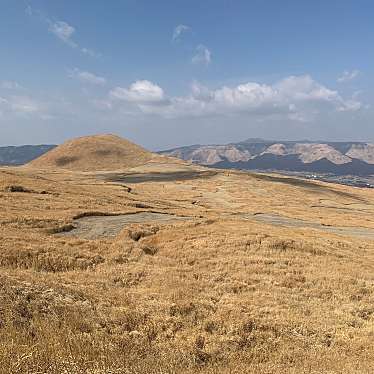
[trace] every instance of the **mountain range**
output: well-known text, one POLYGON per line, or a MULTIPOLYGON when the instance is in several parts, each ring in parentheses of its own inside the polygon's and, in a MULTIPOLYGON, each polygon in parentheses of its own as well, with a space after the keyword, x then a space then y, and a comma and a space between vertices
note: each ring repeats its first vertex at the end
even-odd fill
POLYGON ((24 145, 20 146, 10 146, 0 147, 0 165, 21 165, 26 163, 39 157, 50 150, 56 147, 56 145, 24 145))
MULTIPOLYGON (((159 152, 163 155, 176 157, 189 162, 217 168, 227 168, 249 170, 289 171, 296 172, 321 173, 340 175, 350 175, 365 176, 374 175, 374 143, 356 142, 347 142, 299 141, 273 141, 254 138, 236 143, 221 145, 195 145, 180 147, 159 152)), ((21 165, 29 162, 41 156, 56 147, 56 145, 24 145, 22 146, 14 146, 0 147, 0 165, 21 165)))
POLYGON ((193 145, 162 151, 161 154, 177 157, 187 161, 217 168, 228 168, 250 170, 271 170, 318 173, 329 173, 337 175, 355 175, 366 176, 374 174, 374 144, 361 142, 280 141, 271 141, 260 139, 248 139, 241 142, 222 145, 193 145))

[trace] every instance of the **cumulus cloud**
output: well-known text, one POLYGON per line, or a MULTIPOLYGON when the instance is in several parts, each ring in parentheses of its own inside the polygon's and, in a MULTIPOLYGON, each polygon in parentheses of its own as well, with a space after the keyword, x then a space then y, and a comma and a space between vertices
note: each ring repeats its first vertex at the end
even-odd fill
POLYGON ((357 99, 353 98, 346 100, 336 91, 330 89, 315 81, 308 75, 302 76, 291 76, 271 85, 254 82, 248 82, 232 87, 225 86, 212 90, 196 82, 192 84, 190 95, 178 97, 167 97, 162 88, 149 81, 138 81, 134 83, 127 89, 118 87, 111 91, 110 98, 125 101, 136 106, 144 113, 157 114, 167 118, 198 116, 217 116, 234 115, 255 116, 265 118, 285 118, 295 121, 309 121, 319 114, 331 112, 352 112, 361 109, 362 105, 357 99))
POLYGON ((105 85, 107 81, 104 77, 101 77, 94 74, 86 71, 82 71, 76 68, 69 72, 69 77, 77 79, 83 82, 88 83, 95 85, 105 85))
POLYGON ((159 86, 147 80, 141 80, 133 83, 128 89, 120 87, 117 87, 110 91, 110 96, 112 98, 129 102, 137 104, 157 104, 165 102, 165 97, 163 89, 159 86))
POLYGON ((172 40, 175 42, 179 41, 183 33, 188 32, 190 29, 190 27, 182 24, 178 24, 180 25, 176 26, 173 32, 172 40))
POLYGON ((209 49, 203 45, 199 45, 196 49, 196 53, 192 58, 192 63, 197 64, 203 64, 207 66, 208 65, 211 63, 211 53, 209 49))
POLYGON ((355 69, 356 70, 348 71, 344 71, 342 75, 336 80, 340 83, 342 83, 347 82, 353 80, 358 76, 359 76, 360 72, 359 70, 355 69))

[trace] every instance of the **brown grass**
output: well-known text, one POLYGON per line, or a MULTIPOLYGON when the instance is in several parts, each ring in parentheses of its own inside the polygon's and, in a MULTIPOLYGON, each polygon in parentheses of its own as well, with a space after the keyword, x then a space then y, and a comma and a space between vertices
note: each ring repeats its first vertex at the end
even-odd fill
POLYGON ((43 171, 20 169, 0 169, 0 327, 0 373, 7 373, 350 373, 371 373, 374 365, 374 242, 353 237, 333 235, 318 230, 276 227, 241 218, 240 213, 268 212, 338 226, 363 226, 374 229, 374 215, 369 211, 362 213, 354 204, 358 201, 368 209, 374 202, 373 191, 321 184, 318 193, 303 186, 294 186, 235 172, 219 172, 215 178, 159 183, 150 182, 132 185, 137 194, 130 195, 120 186, 77 173, 43 171), (74 217, 86 217, 98 211, 102 214, 131 213, 145 210, 136 203, 157 207, 157 211, 195 217, 188 221, 160 224, 135 224, 127 227, 114 239, 83 240, 78 237, 64 237, 55 234, 73 224, 74 217), (17 184, 31 190, 49 193, 13 193, 4 187, 17 184), (323 207, 322 200, 328 200, 348 208, 344 210, 323 207))
POLYGON ((99 135, 77 138, 66 142, 43 155, 37 159, 29 163, 29 166, 39 168, 61 168, 69 170, 80 170, 84 171, 97 170, 111 170, 139 166, 157 156, 139 146, 117 136, 109 135, 99 135))

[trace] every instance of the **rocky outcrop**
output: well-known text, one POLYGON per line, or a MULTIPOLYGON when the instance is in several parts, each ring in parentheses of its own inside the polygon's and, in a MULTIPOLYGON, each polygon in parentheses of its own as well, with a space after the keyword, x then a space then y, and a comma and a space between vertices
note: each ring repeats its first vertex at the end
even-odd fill
POLYGON ((249 139, 243 142, 224 145, 207 145, 186 147, 165 151, 161 153, 178 157, 184 160, 205 165, 230 168, 276 170, 301 171, 343 174, 347 173, 361 175, 374 174, 374 144, 354 142, 330 142, 288 141, 284 142, 255 139, 249 139))

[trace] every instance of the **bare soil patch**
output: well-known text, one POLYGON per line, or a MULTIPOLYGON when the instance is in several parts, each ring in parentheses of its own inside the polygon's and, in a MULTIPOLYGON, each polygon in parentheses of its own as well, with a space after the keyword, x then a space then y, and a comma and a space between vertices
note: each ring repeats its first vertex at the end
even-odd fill
POLYGON ((303 228, 309 228, 321 230, 335 234, 351 236, 355 236, 367 239, 374 239, 374 230, 369 228, 359 227, 331 226, 324 225, 319 223, 303 220, 278 215, 262 213, 258 213, 253 215, 243 215, 247 218, 252 218, 259 222, 270 224, 278 226, 288 227, 303 228))
POLYGON ((105 178, 110 181, 114 182, 131 183, 158 182, 181 181, 202 178, 208 178, 216 175, 218 173, 215 171, 200 171, 190 170, 192 171, 187 171, 167 172, 163 173, 159 172, 143 173, 114 174, 106 175, 105 178))
POLYGON ((191 219, 189 217, 185 217, 162 213, 146 212, 139 212, 141 213, 136 213, 120 215, 106 216, 101 215, 91 216, 84 216, 74 220, 74 225, 70 231, 60 233, 59 235, 70 236, 76 236, 85 239, 90 239, 111 238, 116 237, 123 228, 127 225, 137 223, 169 223, 178 221, 191 219))

